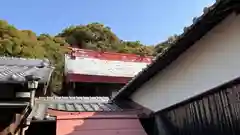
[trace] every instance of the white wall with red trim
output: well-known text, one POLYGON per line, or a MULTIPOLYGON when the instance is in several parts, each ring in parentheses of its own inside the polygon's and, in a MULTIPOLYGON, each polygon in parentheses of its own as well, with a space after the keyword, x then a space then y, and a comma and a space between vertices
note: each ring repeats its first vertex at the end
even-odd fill
POLYGON ((131 78, 134 76, 144 68, 152 61, 152 57, 148 57, 140 56, 132 54, 112 53, 108 52, 99 52, 88 50, 81 49, 77 49, 73 48, 71 53, 65 55, 65 74, 88 75, 92 76, 115 77, 120 77, 131 78))

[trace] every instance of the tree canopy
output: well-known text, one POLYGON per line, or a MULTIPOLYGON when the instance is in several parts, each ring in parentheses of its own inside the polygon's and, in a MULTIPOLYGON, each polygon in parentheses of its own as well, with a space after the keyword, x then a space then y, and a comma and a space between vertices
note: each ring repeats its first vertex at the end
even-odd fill
POLYGON ((52 82, 50 86, 50 88, 54 91, 60 90, 61 88, 62 79, 63 75, 63 67, 64 55, 67 51, 68 44, 67 44, 63 38, 51 36, 47 34, 42 34, 38 36, 33 32, 29 30, 19 30, 13 26, 7 23, 6 21, 0 20, 0 55, 3 56, 23 57, 30 58, 48 58, 51 62, 52 64, 55 68, 52 78, 52 82))
POLYGON ((69 44, 80 48, 101 51, 117 52, 124 53, 132 53, 142 55, 153 55, 154 51, 154 47, 141 44, 140 41, 124 41, 120 39, 112 32, 110 28, 99 23, 91 23, 91 24, 75 26, 71 26, 65 29, 60 33, 56 36, 65 38, 66 42, 70 43, 69 44))
POLYGON ((131 53, 141 55, 154 55, 157 53, 161 53, 165 48, 169 47, 169 42, 173 40, 173 38, 166 41, 155 46, 144 45, 139 41, 125 41, 118 38, 111 30, 111 28, 99 23, 93 23, 85 25, 71 26, 65 29, 54 37, 48 34, 37 35, 30 30, 20 30, 4 21, 5 20, 0 20, 0 55, 3 56, 26 57, 29 58, 48 58, 55 67, 55 70, 52 77, 51 90, 53 91, 57 91, 61 90, 63 75, 64 55, 68 50, 67 48, 70 46, 76 47, 84 49, 89 49, 99 51, 104 51, 124 53, 131 53))

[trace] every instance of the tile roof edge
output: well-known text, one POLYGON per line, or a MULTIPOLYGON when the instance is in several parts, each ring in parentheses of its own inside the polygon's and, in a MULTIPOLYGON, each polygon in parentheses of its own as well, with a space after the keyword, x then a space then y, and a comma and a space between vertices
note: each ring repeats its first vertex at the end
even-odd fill
MULTIPOLYGON (((196 24, 201 23, 202 20, 206 18, 206 16, 212 13, 218 7, 224 4, 231 2, 239 2, 235 0, 217 0, 213 5, 209 7, 205 7, 203 10, 203 14, 199 17, 193 19, 193 24, 191 25, 186 29, 186 27, 183 29, 185 29, 183 33, 178 36, 176 41, 173 44, 172 42, 172 46, 164 51, 164 52, 157 55, 154 61, 145 68, 134 77, 124 86, 123 86, 115 96, 110 99, 113 100, 118 100, 122 98, 127 98, 136 90, 131 90, 134 91, 129 94, 128 92, 128 89, 131 89, 132 85, 138 80, 136 79, 142 79, 149 69, 153 68, 157 63, 158 60, 163 59, 163 56, 167 55, 170 49, 171 50, 174 46, 176 49, 176 44, 181 40, 185 38, 185 36, 191 32, 194 26, 195 28, 196 24)), ((142 81, 144 82, 139 85, 141 85, 147 81, 142 81)), ((134 87, 133 89, 135 89, 134 87)))

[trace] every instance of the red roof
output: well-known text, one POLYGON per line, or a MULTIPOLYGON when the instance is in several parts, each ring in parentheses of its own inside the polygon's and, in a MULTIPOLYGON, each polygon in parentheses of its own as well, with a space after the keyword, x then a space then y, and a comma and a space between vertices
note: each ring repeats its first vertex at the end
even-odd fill
POLYGON ((138 118, 136 115, 128 115, 123 113, 123 111, 120 115, 108 114, 102 115, 98 115, 98 113, 94 112, 86 112, 76 115, 61 115, 57 116, 57 130, 56 134, 59 135, 74 135, 78 134, 85 135, 97 135, 95 134, 104 135, 147 135, 138 118))
POLYGON ((123 61, 128 62, 126 61, 132 62, 136 62, 151 63, 151 62, 153 58, 152 56, 142 56, 134 54, 123 53, 107 52, 99 52, 91 50, 83 49, 74 48, 70 48, 71 50, 70 55, 72 55, 76 57, 84 57, 100 59, 105 60, 119 61, 123 61))
POLYGON ((77 82, 108 82, 121 83, 125 83, 129 80, 144 68, 152 61, 152 57, 138 56, 140 55, 130 54, 119 53, 107 52, 100 52, 89 50, 72 48, 72 52, 71 53, 66 55, 65 58, 65 72, 68 81, 77 82))

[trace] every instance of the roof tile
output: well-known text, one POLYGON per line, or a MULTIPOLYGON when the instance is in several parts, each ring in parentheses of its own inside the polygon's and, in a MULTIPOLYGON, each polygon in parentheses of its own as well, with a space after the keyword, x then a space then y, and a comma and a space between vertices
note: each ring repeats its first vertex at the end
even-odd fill
POLYGON ((49 80, 49 76, 50 76, 54 68, 50 66, 50 64, 48 60, 44 59, 45 60, 35 59, 18 58, 12 57, 0 57, 0 82, 8 82, 12 83, 21 82, 27 81, 25 80, 25 76, 30 75, 35 75, 39 77, 40 77, 40 82, 46 82, 49 80))
POLYGON ((203 36, 209 30, 218 22, 229 14, 232 10, 226 8, 226 6, 233 6, 230 8, 234 8, 233 4, 234 5, 239 7, 239 1, 235 0, 218 0, 211 6, 212 7, 204 8, 203 14, 199 17, 195 17, 193 20, 193 24, 186 28, 185 29, 182 34, 178 36, 176 40, 171 44, 173 45, 163 52, 157 55, 154 61, 130 80, 125 86, 121 88, 117 95, 112 98, 115 100, 121 97, 127 97, 133 93, 135 91, 151 77, 161 70, 163 70, 170 63, 174 60, 186 49, 190 46, 191 46, 193 42, 192 40, 196 41, 197 40, 203 36), (216 13, 221 10, 222 12, 219 14, 216 13), (192 35, 193 35, 194 33, 195 37, 191 36, 191 38, 188 38, 192 35))
POLYGON ((33 119, 33 118, 38 120, 49 119, 53 119, 53 116, 49 117, 49 115, 47 114, 47 110, 49 109, 53 110, 71 112, 100 112, 105 111, 109 112, 110 111, 121 111, 121 110, 116 104, 109 102, 109 98, 105 97, 41 97, 34 99, 36 100, 35 105, 32 112, 31 113, 28 118, 29 120, 33 119), (47 117, 48 115, 48 118, 45 117, 47 117))

